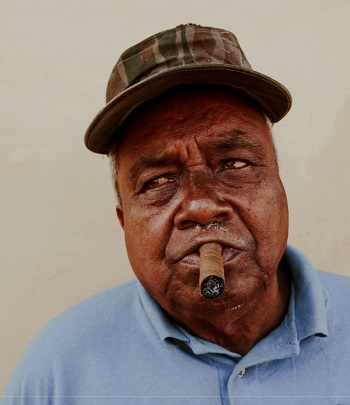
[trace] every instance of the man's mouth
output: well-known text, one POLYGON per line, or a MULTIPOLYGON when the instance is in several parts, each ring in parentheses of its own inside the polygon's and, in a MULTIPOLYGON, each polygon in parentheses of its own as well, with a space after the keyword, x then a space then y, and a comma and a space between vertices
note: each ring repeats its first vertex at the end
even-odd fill
MULTIPOLYGON (((185 256, 181 261, 183 263, 189 264, 190 265, 199 266, 200 262, 200 257, 199 250, 196 251, 191 253, 185 256)), ((232 259, 233 257, 237 255, 239 251, 238 250, 228 246, 223 246, 222 253, 222 255, 221 253, 223 263, 225 263, 232 259)))

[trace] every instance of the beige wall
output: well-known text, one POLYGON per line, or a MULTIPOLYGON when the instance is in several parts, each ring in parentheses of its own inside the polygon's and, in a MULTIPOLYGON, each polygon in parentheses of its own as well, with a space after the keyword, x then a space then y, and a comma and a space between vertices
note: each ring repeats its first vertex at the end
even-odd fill
POLYGON ((1 72, 0 174, 1 178, 0 249, 0 390, 29 341, 48 320, 89 295, 132 277, 123 245, 123 237, 114 213, 115 202, 107 159, 86 151, 82 142, 84 132, 91 119, 103 104, 106 81, 117 58, 122 50, 151 34, 187 22, 224 27, 235 32, 253 67, 279 80, 289 88, 294 98, 294 107, 288 116, 275 129, 282 176, 289 196, 291 224, 290 242, 305 251, 316 265, 333 272, 350 275, 348 262, 350 246, 350 184, 349 179, 350 129, 350 0, 243 0, 179 0, 175 1, 91 0, 0 0, 1 72))

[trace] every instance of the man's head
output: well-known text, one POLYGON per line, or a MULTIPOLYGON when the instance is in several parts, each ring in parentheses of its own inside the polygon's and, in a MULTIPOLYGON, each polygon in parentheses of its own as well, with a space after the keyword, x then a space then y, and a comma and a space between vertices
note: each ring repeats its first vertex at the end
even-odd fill
POLYGON ((244 99, 223 88, 184 88, 161 98, 139 110, 125 126, 118 150, 118 181, 122 205, 117 208, 118 217, 125 233, 126 246, 131 264, 137 277, 160 305, 176 318, 183 312, 201 312, 230 310, 244 303, 261 299, 268 285, 275 274, 286 245, 288 229, 288 214, 286 198, 279 176, 269 128, 261 111, 244 99), (201 296, 198 286, 199 247, 206 242, 219 242, 223 247, 223 255, 226 277, 226 290, 220 298, 210 302, 201 296))
POLYGON ((268 121, 276 122, 289 111, 291 100, 288 90, 272 79, 252 70, 233 34, 217 29, 187 25, 155 35, 125 52, 112 72, 107 92, 108 104, 97 116, 87 131, 85 141, 89 149, 99 153, 108 153, 114 163, 121 203, 117 208, 118 218, 124 230, 127 250, 132 267, 139 280, 163 308, 177 320, 185 319, 187 314, 209 314, 241 308, 247 312, 262 303, 271 284, 276 284, 278 267, 286 245, 288 230, 288 211, 285 193, 278 172, 278 167, 268 121), (201 295, 198 286, 199 247, 208 241, 222 244, 226 283, 224 294, 212 302, 201 295))

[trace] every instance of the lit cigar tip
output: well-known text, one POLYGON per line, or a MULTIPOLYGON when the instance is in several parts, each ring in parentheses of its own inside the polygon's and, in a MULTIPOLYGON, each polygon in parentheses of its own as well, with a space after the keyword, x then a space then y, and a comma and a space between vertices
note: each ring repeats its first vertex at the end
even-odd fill
POLYGON ((218 297, 223 293, 224 289, 224 269, 221 256, 222 248, 221 244, 215 243, 206 243, 201 246, 199 250, 200 254, 200 272, 199 283, 201 292, 204 297, 209 298, 214 298, 218 297))
POLYGON ((218 297, 223 293, 224 289, 224 280, 220 277, 214 275, 210 275, 202 281, 201 286, 200 285, 202 295, 207 298, 214 298, 218 297))

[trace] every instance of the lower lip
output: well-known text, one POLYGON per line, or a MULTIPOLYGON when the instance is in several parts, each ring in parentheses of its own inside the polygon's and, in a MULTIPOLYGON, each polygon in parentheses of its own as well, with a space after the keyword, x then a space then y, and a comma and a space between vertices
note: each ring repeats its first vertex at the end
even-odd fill
MULTIPOLYGON (((230 261, 233 257, 237 255, 238 251, 235 249, 227 247, 224 247, 222 253, 222 257, 223 263, 230 261)), ((199 266, 200 262, 200 258, 199 253, 192 253, 192 254, 185 256, 182 260, 182 262, 188 264, 192 265, 199 266)))

